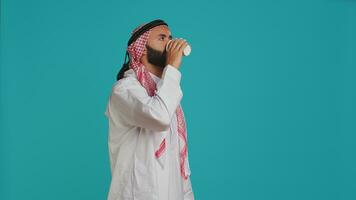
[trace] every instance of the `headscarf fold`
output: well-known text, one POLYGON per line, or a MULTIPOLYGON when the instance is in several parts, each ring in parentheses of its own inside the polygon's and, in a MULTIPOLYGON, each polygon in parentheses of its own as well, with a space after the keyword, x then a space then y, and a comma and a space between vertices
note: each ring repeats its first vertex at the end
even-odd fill
MULTIPOLYGON (((149 72, 141 62, 140 60, 141 58, 148 40, 150 32, 153 27, 149 29, 142 34, 133 42, 127 47, 127 52, 130 57, 129 68, 134 70, 138 80, 141 84, 146 90, 150 97, 156 94, 156 84, 149 73, 149 72)), ((188 178, 191 172, 190 171, 188 159, 187 133, 185 119, 183 110, 180 104, 179 104, 175 112, 177 119, 179 142, 180 169, 181 175, 184 179, 188 178)), ((166 155, 166 134, 154 134, 154 146, 155 150, 154 155, 160 164, 163 169, 165 165, 166 155)), ((133 35, 142 28, 146 24, 142 24, 136 28, 132 31, 131 35, 133 35)))

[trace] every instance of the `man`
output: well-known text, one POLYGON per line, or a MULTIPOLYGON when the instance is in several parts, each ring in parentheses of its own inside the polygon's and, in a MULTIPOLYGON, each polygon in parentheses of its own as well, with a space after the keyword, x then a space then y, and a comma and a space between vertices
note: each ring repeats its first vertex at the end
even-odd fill
POLYGON ((190 179, 190 171, 188 157, 187 134, 183 110, 180 104, 183 95, 180 85, 181 75, 179 68, 181 64, 183 49, 188 45, 184 39, 173 39, 167 24, 162 20, 158 19, 139 26, 133 31, 129 41, 125 58, 125 62, 117 77, 117 82, 113 85, 112 90, 105 114, 109 121, 109 149, 111 173, 112 177, 107 200, 194 200, 193 192, 190 179), (126 64, 126 55, 130 60, 126 64), (172 41, 167 45, 168 40, 172 41))

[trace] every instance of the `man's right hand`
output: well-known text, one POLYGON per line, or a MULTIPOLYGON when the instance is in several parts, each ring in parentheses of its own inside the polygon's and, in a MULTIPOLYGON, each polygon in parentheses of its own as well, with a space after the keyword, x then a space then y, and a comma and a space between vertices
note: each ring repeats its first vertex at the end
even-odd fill
POLYGON ((183 52, 184 48, 189 44, 183 39, 173 39, 167 43, 167 50, 166 48, 167 53, 167 57, 166 64, 169 64, 178 69, 180 67, 181 61, 183 54, 183 52))

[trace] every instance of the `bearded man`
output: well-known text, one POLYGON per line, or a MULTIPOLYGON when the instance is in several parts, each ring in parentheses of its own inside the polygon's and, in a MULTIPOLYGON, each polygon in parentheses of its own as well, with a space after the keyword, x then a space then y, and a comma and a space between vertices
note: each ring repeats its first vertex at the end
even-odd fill
POLYGON ((186 125, 183 110, 180 104, 183 94, 180 86, 181 74, 179 69, 182 61, 183 50, 188 44, 184 39, 173 39, 167 23, 160 19, 157 19, 139 26, 132 31, 127 47, 124 64, 117 76, 117 80, 113 86, 105 113, 109 122, 109 136, 108 140, 111 172, 111 182, 107 200, 195 200, 190 179, 191 172, 189 167, 186 125), (125 62, 128 56, 129 61, 125 62))

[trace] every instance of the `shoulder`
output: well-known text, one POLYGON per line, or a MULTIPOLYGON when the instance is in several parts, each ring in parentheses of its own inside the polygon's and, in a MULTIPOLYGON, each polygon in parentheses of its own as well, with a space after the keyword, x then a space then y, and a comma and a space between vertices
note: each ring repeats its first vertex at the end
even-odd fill
POLYGON ((134 73, 133 69, 129 69, 124 73, 124 77, 119 80, 116 81, 113 85, 113 90, 125 90, 131 87, 136 87, 140 84, 138 80, 137 79, 135 72, 134 73))
POLYGON ((126 99, 133 96, 145 96, 147 95, 147 91, 146 90, 137 79, 136 77, 131 75, 132 76, 127 76, 122 78, 114 83, 112 87, 112 94, 120 99, 126 99))
POLYGON ((115 90, 125 90, 131 87, 136 87, 140 84, 138 80, 134 77, 124 77, 114 83, 113 88, 115 90))

